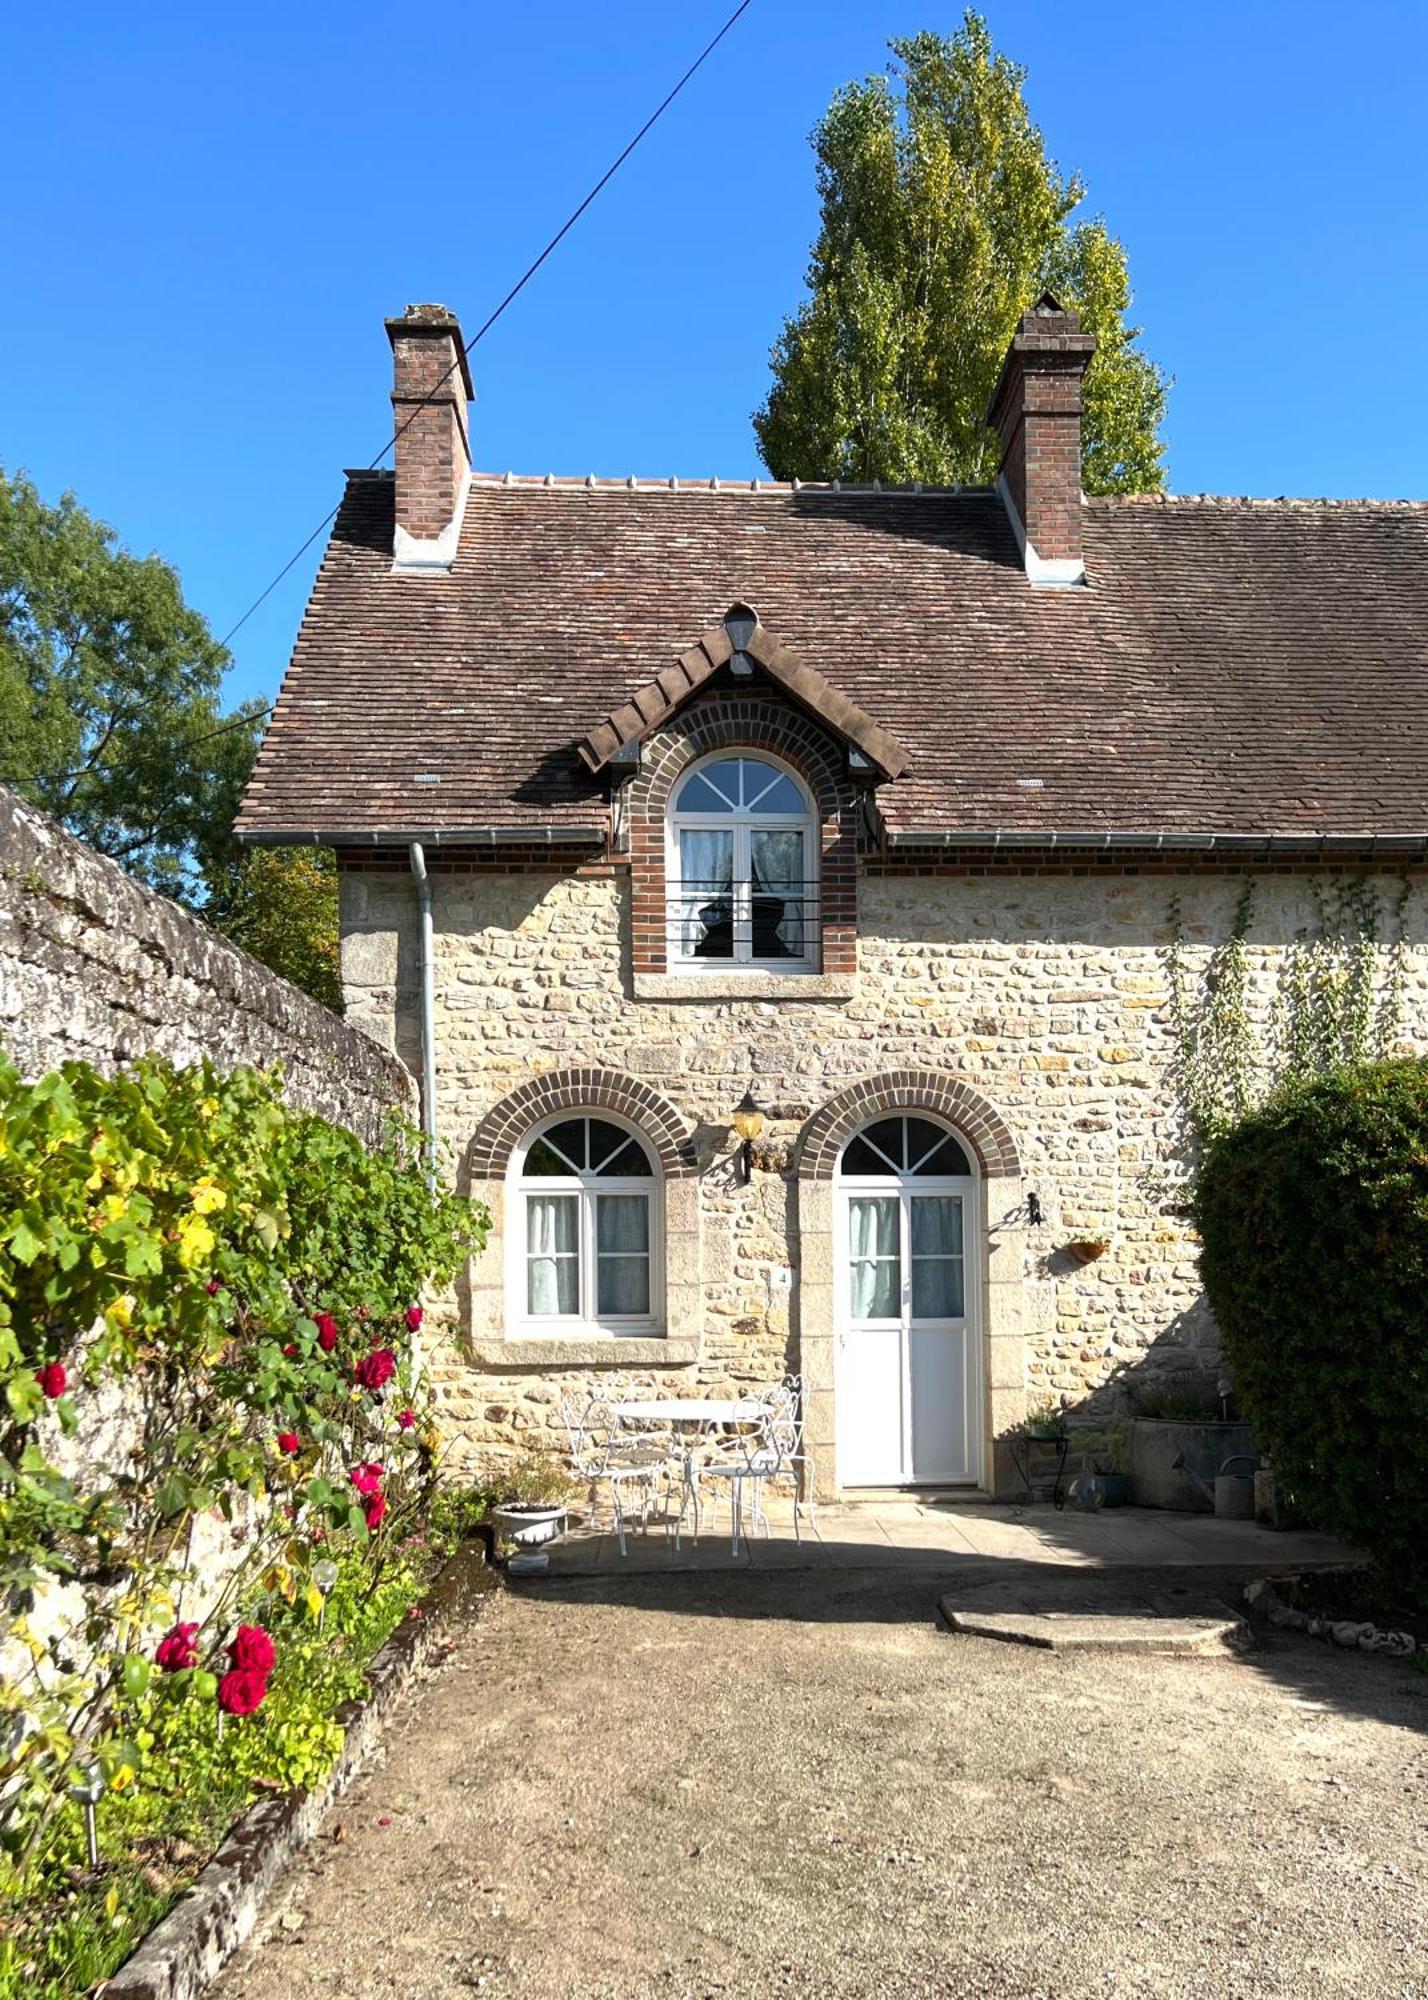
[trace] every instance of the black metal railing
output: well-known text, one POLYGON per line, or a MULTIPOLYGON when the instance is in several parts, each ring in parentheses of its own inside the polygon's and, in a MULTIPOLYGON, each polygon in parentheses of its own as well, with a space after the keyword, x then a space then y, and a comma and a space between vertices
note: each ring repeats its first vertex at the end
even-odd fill
POLYGON ((665 941, 668 961, 731 963, 806 963, 816 956, 819 930, 819 892, 816 880, 770 886, 686 880, 667 896, 665 941))

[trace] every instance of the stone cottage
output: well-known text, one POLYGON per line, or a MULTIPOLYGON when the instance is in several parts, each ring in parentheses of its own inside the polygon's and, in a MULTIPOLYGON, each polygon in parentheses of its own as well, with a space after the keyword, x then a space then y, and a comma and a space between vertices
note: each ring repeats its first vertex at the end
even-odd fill
POLYGON ((1082 498, 1079 482, 1080 384, 1094 344, 1049 296, 1020 321, 990 411, 1003 467, 995 488, 941 491, 754 482, 493 476, 471 470, 465 349, 451 313, 422 305, 387 323, 394 359, 395 473, 352 473, 237 829, 245 842, 328 844, 338 856, 348 1017, 406 1058, 463 1188, 490 1206, 491 1240, 443 1314, 432 1360, 461 1463, 544 1437, 563 1385, 614 1370, 673 1392, 802 1374, 818 1487, 996 1483, 995 1440, 1042 1396, 1094 1408, 1149 1380, 1217 1373, 1175 1170, 1182 1134, 1166 956, 1177 925, 1197 977, 1255 891, 1246 945, 1249 1012, 1270 1021, 1286 954, 1315 933, 1327 892, 1350 882, 1395 924, 1400 1038, 1428 1037, 1428 939, 1418 878, 1428 851, 1428 509, 1402 503, 1082 498))

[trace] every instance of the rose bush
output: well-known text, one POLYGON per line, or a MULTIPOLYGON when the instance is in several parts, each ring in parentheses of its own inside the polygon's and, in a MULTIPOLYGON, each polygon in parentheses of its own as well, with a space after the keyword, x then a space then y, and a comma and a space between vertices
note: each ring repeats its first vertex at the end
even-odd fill
POLYGON ((484 1213, 427 1182, 418 1136, 396 1122, 379 1147, 280 1101, 276 1078, 147 1060, 111 1079, 77 1063, 29 1085, 0 1056, 0 1599, 0 1888, 17 1894, 74 1834, 73 1784, 97 1779, 125 1799, 144 1789, 158 1736, 178 1741, 177 1716, 228 1717, 228 1753, 273 1710, 266 1696, 284 1680, 269 1629, 275 1612, 320 1627, 331 1575, 354 1562, 375 1591, 402 1535, 429 1507, 436 1459, 430 1425, 403 1428, 381 1394, 395 1379, 404 1404, 426 1408, 412 1365, 409 1316, 426 1285, 444 1285, 484 1236, 484 1213), (223 1584, 215 1591, 185 1565, 199 1523, 223 1584), (364 1496, 346 1478, 350 1465, 380 1465, 378 1485, 364 1496))

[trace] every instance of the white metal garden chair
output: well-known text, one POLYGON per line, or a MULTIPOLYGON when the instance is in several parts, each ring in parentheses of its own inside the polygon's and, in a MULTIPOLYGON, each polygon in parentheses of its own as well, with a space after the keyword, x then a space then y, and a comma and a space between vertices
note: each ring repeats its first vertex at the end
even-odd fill
POLYGON ((695 1535, 699 1533, 701 1496, 706 1489, 715 1492, 727 1481, 731 1512, 731 1554, 737 1559, 745 1532, 744 1489, 751 1488, 750 1528, 761 1526, 767 1536, 771 1529, 761 1500, 765 1485, 791 1475, 795 1482, 794 1517, 796 1538, 801 1540, 799 1477, 807 1462, 802 1447, 801 1384, 796 1376, 779 1383, 753 1391, 751 1399, 763 1404, 765 1414, 752 1432, 726 1440, 720 1456, 701 1461, 694 1479, 695 1535))
POLYGON ((603 1483, 610 1487, 617 1542, 622 1557, 628 1553, 625 1532, 626 1494, 636 1494, 642 1530, 647 1532, 651 1502, 662 1485, 668 1497, 671 1465, 669 1449, 658 1440, 623 1433, 607 1393, 566 1391, 561 1398, 561 1414, 568 1434, 570 1459, 578 1477, 588 1482, 593 1490, 603 1483))

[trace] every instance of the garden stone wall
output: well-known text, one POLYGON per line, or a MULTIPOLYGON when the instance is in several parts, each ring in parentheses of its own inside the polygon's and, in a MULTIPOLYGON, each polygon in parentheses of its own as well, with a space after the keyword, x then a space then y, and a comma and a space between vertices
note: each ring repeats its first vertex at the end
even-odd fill
MULTIPOLYGON (((685 1124, 694 1163, 700 1326, 694 1359, 682 1340, 653 1368, 640 1341, 635 1373, 666 1388, 736 1385, 807 1363, 812 1339, 832 1339, 809 1319, 832 1308, 801 1281, 805 1232, 827 1201, 798 1167, 799 1139, 820 1108, 854 1081, 910 1068, 965 1079, 1011 1131, 1020 1179, 986 1181, 991 1278, 1018 1278, 1019 1326, 1001 1328, 988 1398, 996 1431, 1041 1396, 1065 1397, 1089 1412, 1125 1407, 1128 1392, 1215 1379, 1219 1354, 1184 1213, 1183 1126, 1172 1075, 1177 1046, 1168 989, 1172 902, 1178 902, 1192 981, 1231 933, 1245 877, 1226 871, 864 875, 858 891, 858 975, 851 999, 782 999, 636 1000, 631 989, 627 881, 612 868, 570 875, 437 866, 435 877, 438 1114, 443 1139, 463 1156, 493 1107, 537 1074, 584 1065, 621 1073, 654 1090, 685 1124), (742 1187, 731 1172, 730 1116, 749 1082, 769 1115, 762 1168, 742 1187), (1095 1235, 1110 1243, 1100 1260, 1078 1265, 1065 1245, 1095 1235), (1036 1194, 1044 1219, 1038 1228, 997 1205, 1036 1194)), ((544 1366, 520 1348, 502 1368, 503 1187, 467 1164, 469 1190, 491 1201, 495 1228, 466 1293, 446 1305, 447 1340, 432 1355, 456 1464, 477 1466, 520 1443, 557 1441, 559 1387, 591 1378, 590 1360, 553 1347, 544 1366)), ((415 901, 409 877, 367 869, 343 873, 342 903, 349 1018, 393 1046, 407 1046, 414 1030, 415 901)), ((1290 948, 1317 932, 1324 875, 1261 873, 1248 940, 1249 1013, 1271 1040, 1290 948)), ((1428 892, 1416 881, 1406 905, 1402 1047, 1428 1048, 1428 892)), ((1376 879, 1389 935, 1402 884, 1376 879)))
POLYGON ((0 786, 0 1043, 27 1077, 36 1077, 70 1059, 85 1059, 106 1074, 152 1050, 181 1066, 209 1055, 221 1068, 284 1066, 286 1098, 370 1139, 378 1136, 387 1107, 415 1108, 414 1086, 406 1067, 359 1032, 162 896, 153 893, 10 791, 0 786))
MULTIPOLYGON (((222 1068, 283 1066, 285 1098, 373 1141, 390 1107, 415 1113, 416 1091, 406 1067, 363 1034, 59 827, 55 821, 0 786, 0 1045, 29 1079, 81 1058, 107 1074, 152 1050, 181 1066, 207 1056, 222 1068)), ((48 1417, 46 1439, 56 1463, 69 1474, 100 1463, 121 1469, 136 1447, 143 1414, 134 1385, 111 1384, 87 1401, 76 1437, 63 1439, 48 1417)), ((241 1535, 215 1515, 194 1520, 182 1616, 202 1617, 241 1556, 241 1535)), ((86 1599, 81 1587, 52 1585, 40 1590, 30 1626, 41 1639, 64 1633, 75 1657, 82 1655, 86 1599)), ((18 1659, 0 1655, 0 1674, 16 1672, 18 1659)))

